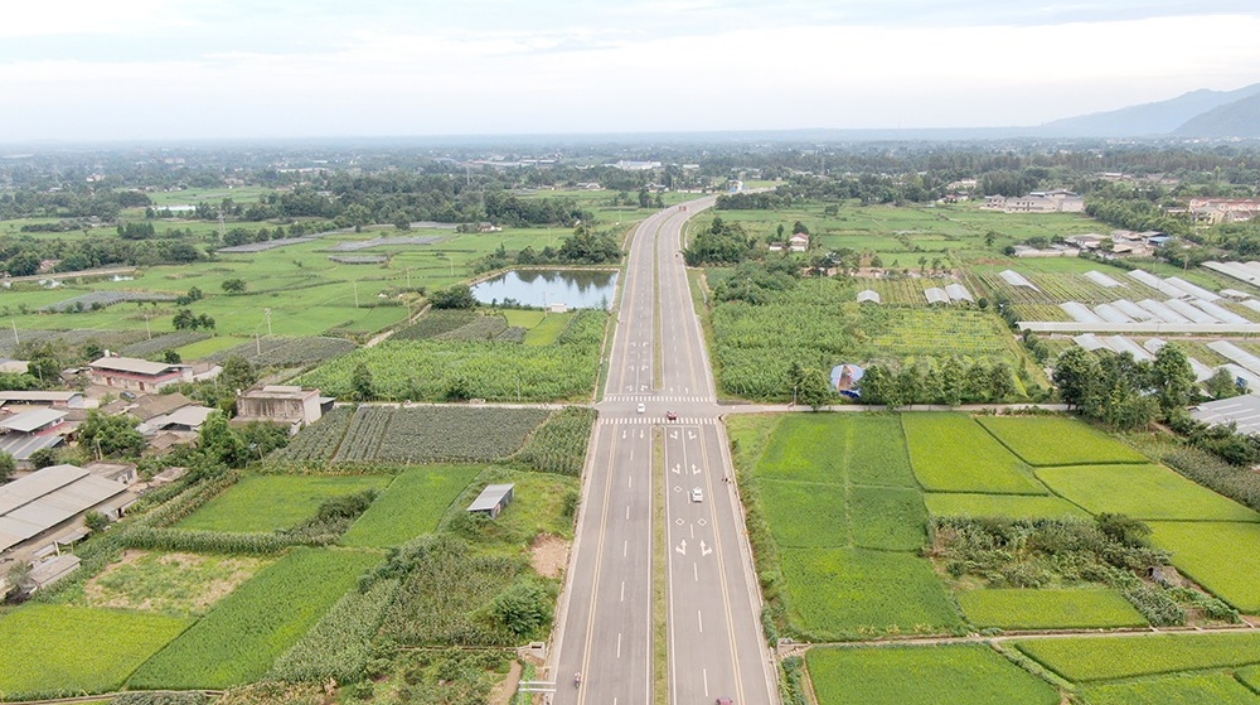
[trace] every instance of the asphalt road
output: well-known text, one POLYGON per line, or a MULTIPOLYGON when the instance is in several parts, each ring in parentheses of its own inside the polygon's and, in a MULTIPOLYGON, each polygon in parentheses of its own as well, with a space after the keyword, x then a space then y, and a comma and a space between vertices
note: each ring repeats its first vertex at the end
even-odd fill
POLYGON ((640 224, 632 241, 599 421, 586 472, 581 516, 558 626, 559 638, 550 661, 557 705, 645 705, 653 699, 652 597, 653 429, 663 428, 668 591, 669 689, 671 704, 714 703, 718 697, 731 697, 736 704, 771 705, 777 701, 772 664, 759 627, 760 606, 736 488, 725 479, 733 476, 712 375, 699 323, 692 306, 686 270, 680 252, 681 229, 687 218, 712 205, 712 197, 656 213, 640 224), (666 411, 677 412, 679 420, 666 422, 666 411), (583 683, 576 687, 572 677, 580 671, 583 683))

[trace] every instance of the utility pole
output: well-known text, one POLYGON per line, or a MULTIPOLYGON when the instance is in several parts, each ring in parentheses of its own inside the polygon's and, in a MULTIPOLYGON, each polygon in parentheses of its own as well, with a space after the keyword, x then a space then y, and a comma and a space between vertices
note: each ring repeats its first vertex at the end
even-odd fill
POLYGON ((11 319, 13 329, 15 345, 20 343, 18 336, 18 332, 16 326, 16 320, 11 319))
POLYGON ((354 290, 355 308, 357 309, 359 306, 359 302, 357 286, 357 280, 352 282, 354 290))
POLYGON ((269 307, 264 309, 268 331, 269 338, 273 336, 271 317, 272 310, 269 307))

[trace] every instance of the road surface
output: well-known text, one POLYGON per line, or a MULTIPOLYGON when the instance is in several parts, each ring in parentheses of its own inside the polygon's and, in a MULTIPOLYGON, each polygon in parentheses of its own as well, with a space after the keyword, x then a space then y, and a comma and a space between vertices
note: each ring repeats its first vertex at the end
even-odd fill
POLYGON ((712 197, 656 213, 640 224, 632 240, 604 397, 584 484, 583 506, 558 627, 560 634, 548 665, 558 686, 552 702, 558 705, 645 705, 653 699, 653 632, 652 545, 654 429, 662 428, 667 562, 661 568, 667 581, 669 703, 714 703, 718 697, 729 697, 739 705, 772 705, 777 702, 773 665, 760 630, 760 605, 736 487, 726 479, 734 476, 701 329, 692 305, 681 249, 681 230, 687 218, 714 204, 712 197), (678 421, 666 421, 667 411, 678 413, 678 421), (572 677, 580 671, 583 683, 575 687, 572 677))

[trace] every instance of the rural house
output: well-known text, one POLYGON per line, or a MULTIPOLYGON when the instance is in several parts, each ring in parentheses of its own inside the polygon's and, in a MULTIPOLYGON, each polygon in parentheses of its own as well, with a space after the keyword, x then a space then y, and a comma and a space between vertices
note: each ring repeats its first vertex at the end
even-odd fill
POLYGON ((136 392, 155 393, 167 386, 174 384, 193 381, 192 366, 183 364, 157 363, 140 359, 110 356, 107 355, 89 364, 90 380, 93 385, 115 388, 136 392))
POLYGON ((287 424, 294 433, 302 427, 313 423, 333 407, 334 398, 321 396, 319 389, 304 389, 298 386, 278 385, 266 385, 259 389, 251 389, 240 393, 237 398, 238 414, 234 421, 238 423, 247 423, 253 421, 261 421, 280 424, 287 424))

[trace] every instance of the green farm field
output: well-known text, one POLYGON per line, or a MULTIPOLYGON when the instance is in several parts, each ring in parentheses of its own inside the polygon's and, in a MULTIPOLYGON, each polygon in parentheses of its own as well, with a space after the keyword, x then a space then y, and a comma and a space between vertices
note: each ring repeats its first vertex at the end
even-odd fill
POLYGON ((926 524, 927 517, 921 494, 917 489, 856 487, 851 488, 848 501, 852 538, 852 543, 858 547, 894 551, 915 551, 923 547, 927 541, 926 524))
POLYGON ((1075 637, 1015 641, 1015 646, 1022 652, 1069 680, 1076 682, 1102 681, 1186 671, 1226 668, 1260 663, 1260 632, 1228 632, 1212 634, 1167 634, 1101 638, 1075 637))
POLYGON ((1142 463, 1148 461, 1143 455, 1117 440, 1079 421, 1063 417, 1036 416, 1032 417, 977 417, 978 421, 1003 444, 1027 463, 1034 466, 1122 463, 1142 463))
POLYGON ((383 489, 390 481, 391 477, 366 475, 343 476, 256 475, 245 478, 174 526, 179 529, 239 532, 267 532, 290 528, 314 516, 322 503, 332 498, 345 496, 371 489, 383 489))
MULTIPOLYGON (((36 314, 35 309, 93 291, 134 290, 180 295, 197 286, 206 296, 188 307, 195 315, 208 314, 216 320, 216 333, 252 338, 257 333, 267 331, 264 309, 272 309, 271 331, 278 336, 315 336, 343 330, 368 335, 405 320, 409 310, 388 296, 398 289, 420 287, 439 289, 467 280, 472 274, 471 262, 503 246, 509 250, 553 245, 572 232, 566 228, 507 229, 494 234, 460 234, 446 230, 416 230, 403 233, 392 229, 328 235, 315 241, 254 253, 222 253, 217 261, 152 267, 137 271, 134 280, 73 283, 53 291, 23 286, 5 291, 0 301, 18 328, 146 329, 146 323, 154 333, 170 331, 176 306, 121 304, 94 311, 59 314, 36 314), (376 247, 363 252, 391 256, 385 265, 342 264, 330 261, 326 249, 340 243, 396 235, 441 237, 437 244, 376 247), (242 278, 248 283, 245 294, 227 296, 221 288, 224 280, 242 278), (19 313, 23 306, 32 313, 19 313)), ((172 225, 181 228, 203 224, 183 221, 172 225)), ((217 224, 205 224, 207 236, 217 230, 217 224)))
MULTIPOLYGON (((769 301, 755 305, 740 301, 718 303, 709 314, 714 365, 722 391, 728 395, 757 399, 786 401, 791 398, 792 386, 787 374, 792 362, 827 370, 843 361, 864 364, 875 362, 900 363, 926 357, 952 357, 1005 361, 1015 370, 1028 368, 1027 358, 995 312, 954 308, 907 308, 862 306, 854 302, 855 287, 837 279, 806 279, 790 290, 773 296, 769 301), (792 336, 774 335, 774 330, 791 329, 792 336)), ((1044 378, 1044 373, 1030 370, 1033 380, 1044 378)))
POLYGON ((842 484, 845 480, 843 473, 847 446, 847 434, 838 431, 836 418, 825 415, 803 415, 795 414, 782 417, 757 465, 758 476, 774 479, 827 484, 842 484))
POLYGON ((758 484, 758 494, 770 524, 772 536, 778 545, 785 548, 827 547, 846 546, 852 544, 844 485, 761 479, 758 484))
POLYGON ((933 491, 1004 494, 1047 494, 1045 488, 1035 481, 1025 465, 972 419, 964 415, 944 413, 912 413, 901 416, 915 474, 925 489, 933 491))
POLYGON ((416 537, 436 530, 439 522, 453 502, 480 471, 478 467, 452 466, 436 466, 408 470, 398 475, 368 509, 351 527, 341 539, 341 544, 346 546, 386 548, 399 545, 416 537))
POLYGON ((929 647, 820 648, 809 650, 807 662, 819 705, 1013 705, 1056 705, 1061 702, 1058 688, 1021 669, 989 647, 982 645, 952 645, 929 647))
POLYGON ((137 667, 187 628, 190 620, 137 612, 38 604, 30 604, 0 615, 0 637, 7 646, 3 666, 0 670, 0 695, 5 699, 55 697, 59 695, 105 692, 118 689, 137 667), (101 648, 102 639, 108 639, 108 648, 101 648))
POLYGON ((1081 690, 1087 705, 1166 705, 1173 703, 1180 705, 1260 705, 1260 695, 1227 673, 1218 673, 1204 674, 1181 674, 1129 681, 1091 685, 1081 690))
POLYGON ((267 673, 275 659, 305 634, 341 596, 354 586, 359 575, 382 559, 379 555, 343 550, 296 549, 243 585, 221 602, 196 624, 142 666, 129 681, 130 687, 152 689, 224 688, 254 681, 267 673))
POLYGON ((542 346, 490 341, 422 340, 387 341, 373 348, 363 348, 333 360, 300 378, 302 384, 317 387, 330 396, 351 395, 353 371, 362 364, 371 372, 376 397, 387 400, 445 401, 449 399, 474 398, 502 401, 552 401, 590 397, 597 379, 607 314, 596 311, 584 311, 577 315, 553 344, 542 346))
POLYGON ((1056 496, 1001 495, 989 494, 925 493, 924 500, 929 514, 933 516, 996 517, 1019 518, 1049 518, 1053 519, 1066 517, 1087 518, 1089 514, 1075 505, 1056 496))
POLYGON ((956 596, 964 614, 971 623, 980 628, 994 627, 1005 629, 1090 629, 1146 626, 1147 622, 1122 595, 1114 591, 1097 589, 1079 590, 999 589, 985 589, 961 591, 956 596))
POLYGON ((871 635, 890 632, 935 633, 961 626, 961 621, 947 593, 928 562, 913 554, 859 549, 840 548, 836 549, 782 549, 781 553, 787 586, 789 619, 801 634, 812 640, 837 640, 861 634, 871 635))
POLYGON ((1057 494, 1095 514, 1108 513, 1125 514, 1142 520, 1168 520, 1246 522, 1260 522, 1260 514, 1203 487, 1167 468, 1156 465, 1102 465, 1036 469, 1036 476, 1057 494))
POLYGON ((1254 578, 1260 574, 1260 557, 1253 547, 1260 545, 1260 524, 1251 523, 1197 522, 1149 522, 1152 532, 1151 540, 1158 547, 1170 552, 1175 566, 1208 590, 1246 614, 1260 613, 1260 585, 1254 578))

